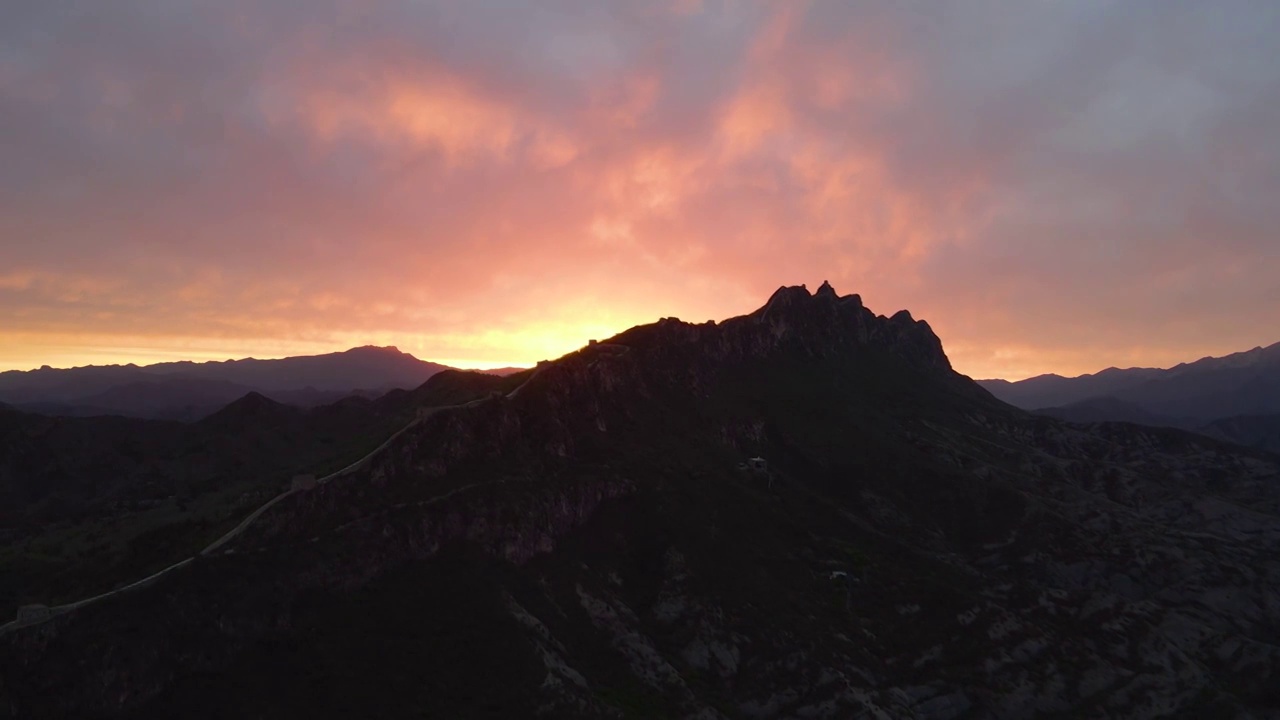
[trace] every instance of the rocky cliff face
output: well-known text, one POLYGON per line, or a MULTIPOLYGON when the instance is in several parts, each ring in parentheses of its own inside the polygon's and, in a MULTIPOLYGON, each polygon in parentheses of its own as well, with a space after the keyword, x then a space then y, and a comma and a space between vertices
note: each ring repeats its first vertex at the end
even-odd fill
POLYGON ((953 372, 933 331, 904 313, 882 318, 824 284, 816 293, 783 287, 757 312, 717 324, 693 325, 670 319, 638 327, 545 366, 510 396, 480 395, 469 406, 431 412, 358 471, 274 506, 229 548, 148 588, 0 637, 0 708, 16 716, 222 717, 236 715, 518 717, 879 718, 1152 717, 1273 717, 1280 706, 1280 464, 1276 457, 1177 432, 1110 424, 1085 430, 1013 410, 953 372), (767 458, 767 472, 739 468, 755 455, 767 458))

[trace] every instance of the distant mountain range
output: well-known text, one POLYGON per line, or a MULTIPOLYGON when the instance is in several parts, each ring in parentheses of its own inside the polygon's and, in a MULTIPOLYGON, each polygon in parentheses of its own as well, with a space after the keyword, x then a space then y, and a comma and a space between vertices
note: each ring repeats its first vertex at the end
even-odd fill
MULTIPOLYGON (((147 419, 196 420, 254 391, 281 403, 301 407, 315 407, 352 395, 375 397, 389 390, 415 388, 448 366, 419 359, 394 347, 366 346, 335 353, 270 360, 248 359, 198 363, 187 361, 140 366, 134 365, 91 366, 68 369, 42 368, 38 370, 0 372, 0 401, 19 409, 42 414, 79 417, 113 415, 147 419)), ((487 371, 502 376, 518 369, 487 371)))
POLYGON ((1189 429, 1243 444, 1272 449, 1280 447, 1280 343, 1218 358, 1207 358, 1166 369, 1142 368, 1121 369, 1110 368, 1097 373, 1071 378, 1050 374, 1015 382, 1000 380, 979 380, 979 384, 1003 401, 1037 413, 1075 422, 1120 421, 1189 429))

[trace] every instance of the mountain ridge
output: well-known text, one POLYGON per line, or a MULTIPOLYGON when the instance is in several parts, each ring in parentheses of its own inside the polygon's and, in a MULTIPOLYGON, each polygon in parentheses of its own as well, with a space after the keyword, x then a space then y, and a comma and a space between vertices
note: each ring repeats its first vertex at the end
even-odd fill
POLYGON ((670 318, 624 331, 508 381, 443 375, 418 407, 416 420, 351 472, 271 506, 225 549, 137 591, 0 637, 0 708, 31 714, 215 717, 296 714, 320 717, 435 715, 454 717, 942 718, 1056 715, 1259 717, 1277 707, 1280 613, 1272 591, 1280 581, 1280 458, 1183 432, 1117 424, 1073 426, 1011 408, 951 368, 936 334, 908 314, 874 315, 856 297, 784 287, 757 311, 717 323, 689 324, 670 318))
POLYGON ((1198 366, 1202 367, 1220 364, 1236 364, 1241 360, 1248 358, 1267 358, 1280 357, 1280 341, 1269 345, 1258 345, 1248 350, 1239 351, 1220 356, 1204 356, 1196 360, 1180 362, 1167 368, 1143 366, 1133 366, 1125 368, 1110 366, 1099 371, 1072 376, 1068 376, 1057 373, 1044 373, 1014 381, 1000 378, 991 378, 975 379, 979 383, 1002 383, 1012 385, 1042 380, 1080 380, 1121 373, 1166 372, 1198 366))
POLYGON ((0 399, 16 407, 46 414, 81 416, 112 414, 149 419, 196 420, 253 391, 283 402, 306 407, 327 403, 349 394, 377 395, 395 388, 413 389, 449 366, 420 360, 393 347, 362 346, 341 352, 267 360, 251 358, 204 362, 180 361, 141 366, 131 364, 0 372, 0 399))
MULTIPOLYGON (((981 380, 977 382, 1001 399, 1026 410, 1073 414, 1071 407, 1091 403, 1096 407, 1101 403, 1125 404, 1153 417, 1177 419, 1180 427, 1197 427, 1221 418, 1262 413, 1280 412, 1280 343, 1219 357, 1209 357, 1164 369, 1152 368, 1110 369, 1070 378, 1054 375, 1044 375, 1015 382, 1000 380, 981 380)), ((1104 412, 1097 419, 1125 419, 1119 415, 1107 416, 1104 412)))

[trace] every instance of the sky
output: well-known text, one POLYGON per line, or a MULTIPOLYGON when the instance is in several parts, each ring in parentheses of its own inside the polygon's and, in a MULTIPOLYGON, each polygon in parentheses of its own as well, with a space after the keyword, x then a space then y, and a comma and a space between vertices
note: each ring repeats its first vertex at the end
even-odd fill
POLYGON ((977 378, 1081 373, 1112 366, 1161 366, 1280 342, 1280 4, 1271 0, 924 1, 564 0, 150 0, 9 0, 0 7, 0 369, 318 353, 366 344, 393 345, 422 358, 468 367, 529 365, 659 316, 699 322, 751 312, 780 285, 830 283, 886 316, 905 307, 937 331, 956 369, 977 378))

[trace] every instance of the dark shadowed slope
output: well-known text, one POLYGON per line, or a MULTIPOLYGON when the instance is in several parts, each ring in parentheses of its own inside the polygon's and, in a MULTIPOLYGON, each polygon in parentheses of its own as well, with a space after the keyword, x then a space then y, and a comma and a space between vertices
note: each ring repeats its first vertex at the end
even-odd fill
POLYGON ((52 418, 0 406, 0 598, 0 612, 9 614, 22 602, 63 602, 105 591, 191 555, 240 520, 248 512, 289 485, 293 474, 308 473, 320 476, 351 464, 405 426, 415 415, 416 407, 459 404, 512 388, 521 380, 452 370, 439 373, 413 391, 396 390, 373 400, 355 396, 305 411, 252 392, 193 424, 116 417, 52 418))
POLYGON ((1248 446, 1273 452, 1280 453, 1280 413, 1270 415, 1248 415, 1219 419, 1199 429, 1204 434, 1248 446))
POLYGON ((0 606, 7 614, 20 602, 60 602, 109 589, 193 553, 229 527, 257 503, 287 487, 294 473, 328 473, 365 454, 413 417, 408 399, 392 396, 375 401, 356 397, 306 411, 251 393, 193 424, 119 417, 55 418, 0 408, 0 573, 0 606))
POLYGON ((1140 405, 1108 396, 1084 400, 1061 407, 1033 409, 1034 413, 1077 423, 1110 422, 1126 422, 1157 427, 1174 427, 1192 430, 1202 424, 1195 419, 1166 417, 1149 412, 1140 405))
MULTIPOLYGON (((69 406, 73 411, 69 414, 82 416, 106 414, 104 410, 126 417, 188 421, 196 420, 252 391, 251 387, 223 380, 167 376, 116 385, 96 394, 73 400, 69 406)), ((24 408, 39 412, 42 406, 30 405, 24 408)))
MULTIPOLYGON (((1280 707, 1280 475, 1280 459, 1190 434, 1118 424, 1072 426, 1012 409, 952 370, 934 333, 904 313, 884 318, 824 285, 816 294, 785 287, 752 315, 700 326, 669 320, 633 329, 529 373, 516 394, 495 387, 470 405, 429 413, 356 472, 278 503, 224 550, 170 574, 151 587, 0 636, 0 707, 22 716, 346 717, 761 718, 1267 717, 1280 707), (743 467, 759 455, 768 467, 743 467)), ((479 381, 454 378, 447 392, 479 381)))

